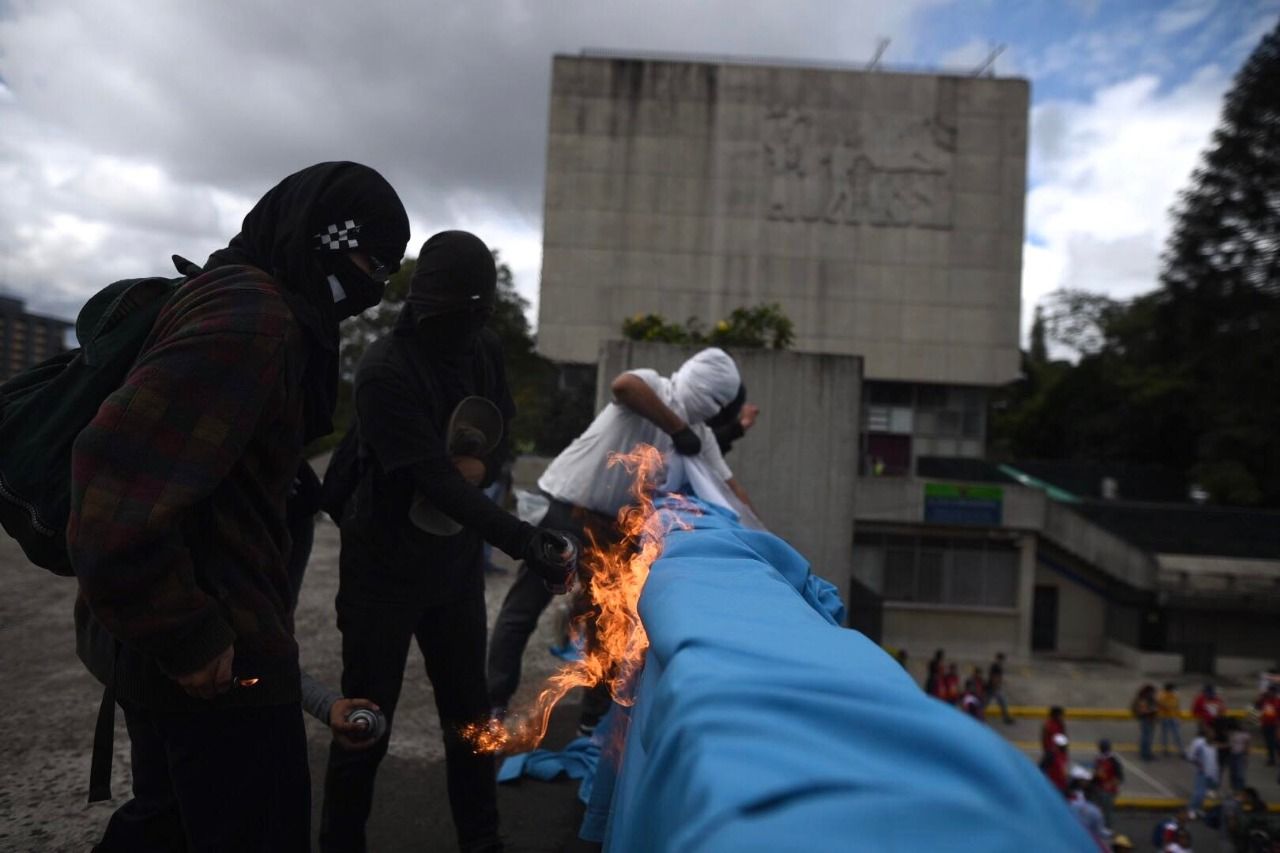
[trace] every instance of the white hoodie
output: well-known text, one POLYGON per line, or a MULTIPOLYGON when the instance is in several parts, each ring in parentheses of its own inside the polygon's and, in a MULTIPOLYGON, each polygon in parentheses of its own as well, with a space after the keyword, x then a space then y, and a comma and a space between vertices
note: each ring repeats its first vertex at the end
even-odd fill
MULTIPOLYGON (((611 402, 596 417, 590 426, 553 460, 538 482, 539 488, 556 499, 612 517, 629 502, 632 479, 621 465, 607 466, 611 453, 631 453, 638 444, 650 444, 667 457, 674 450, 670 437, 650 421, 616 402, 611 402)), ((718 348, 707 348, 692 356, 668 379, 649 369, 628 371, 644 381, 666 405, 689 425, 702 441, 702 449, 698 457, 722 481, 734 476, 722 458, 713 432, 703 423, 736 397, 741 381, 737 367, 732 358, 718 348)))

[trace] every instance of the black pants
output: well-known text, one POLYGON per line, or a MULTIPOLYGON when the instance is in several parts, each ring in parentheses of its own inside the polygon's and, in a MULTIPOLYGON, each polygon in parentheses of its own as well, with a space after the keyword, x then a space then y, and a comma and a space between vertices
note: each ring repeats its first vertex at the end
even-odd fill
POLYGON ((96 853, 172 853, 176 851, 259 851, 269 853, 310 850, 310 784, 305 733, 299 704, 289 705, 173 713, 147 711, 122 704, 131 742, 133 798, 113 813, 96 853))
MULTIPOLYGON (((343 636, 343 695, 368 698, 378 704, 392 726, 411 638, 416 638, 431 683, 444 736, 447 782, 452 815, 462 851, 498 849, 495 757, 475 754, 457 733, 464 724, 487 720, 488 704, 484 676, 486 613, 483 592, 446 606, 416 608, 403 602, 339 595, 338 624, 343 636)), ((331 743, 321 821, 320 848, 327 853, 366 850, 365 827, 371 809, 376 771, 388 747, 389 734, 368 750, 351 751, 331 743)))
MULTIPOLYGON (((491 704, 503 707, 508 705, 520 682, 523 655, 529 638, 535 629, 541 614, 553 597, 539 577, 522 563, 497 616, 490 645, 488 664, 488 690, 491 704)), ((599 543, 607 547, 619 539, 613 519, 553 499, 539 527, 572 533, 586 546, 590 535, 599 543)), ((601 685, 587 693, 584 699, 581 720, 584 725, 593 726, 608 709, 610 701, 607 685, 601 685)), ((589 611, 589 602, 579 599, 574 608, 580 613, 589 611)), ((593 622, 588 618, 588 643, 593 622)))

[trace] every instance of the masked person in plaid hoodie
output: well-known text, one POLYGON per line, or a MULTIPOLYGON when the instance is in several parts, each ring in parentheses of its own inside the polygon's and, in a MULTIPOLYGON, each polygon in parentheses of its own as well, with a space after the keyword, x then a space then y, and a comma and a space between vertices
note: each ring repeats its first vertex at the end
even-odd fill
POLYGON ((394 189, 375 171, 358 163, 321 163, 285 178, 255 205, 228 246, 213 253, 164 307, 123 385, 108 397, 74 446, 68 545, 80 590, 76 606, 77 644, 81 658, 123 708, 132 746, 133 798, 113 814, 97 851, 306 851, 309 847, 310 785, 299 692, 298 649, 293 637, 286 499, 307 441, 328 433, 336 395, 339 322, 379 302, 387 279, 400 263, 409 235, 408 217, 394 189))

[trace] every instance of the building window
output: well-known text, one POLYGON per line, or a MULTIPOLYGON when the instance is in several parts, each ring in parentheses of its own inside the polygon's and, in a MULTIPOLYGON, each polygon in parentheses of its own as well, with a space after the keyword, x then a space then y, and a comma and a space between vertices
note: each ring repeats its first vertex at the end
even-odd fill
POLYGON ((860 473, 866 476, 905 476, 910 473, 912 456, 911 449, 912 441, 910 435, 902 435, 871 433, 866 436, 866 453, 862 462, 862 469, 860 473))
POLYGON ((892 601, 961 606, 1012 608, 1016 606, 1018 579, 1019 551, 1013 543, 982 538, 913 536, 861 532, 854 540, 854 574, 861 583, 892 601))
POLYGON ((914 470, 914 458, 921 455, 978 457, 982 455, 986 424, 987 388, 934 384, 869 381, 864 383, 861 413, 864 452, 860 472, 864 475, 874 474, 874 458, 881 458, 880 473, 908 475, 914 470), (889 436, 907 437, 910 450, 904 469, 900 469, 870 447, 871 442, 889 436))

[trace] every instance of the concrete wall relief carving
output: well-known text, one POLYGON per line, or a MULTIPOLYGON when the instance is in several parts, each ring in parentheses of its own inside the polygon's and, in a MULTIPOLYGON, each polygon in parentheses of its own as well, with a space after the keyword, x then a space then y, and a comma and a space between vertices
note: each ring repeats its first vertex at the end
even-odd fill
POLYGON ((818 127, 815 117, 793 108, 779 108, 768 111, 764 121, 763 158, 768 184, 766 216, 772 220, 944 228, 951 228, 951 161, 955 146, 955 130, 930 119, 870 122, 851 132, 836 135, 818 127))

